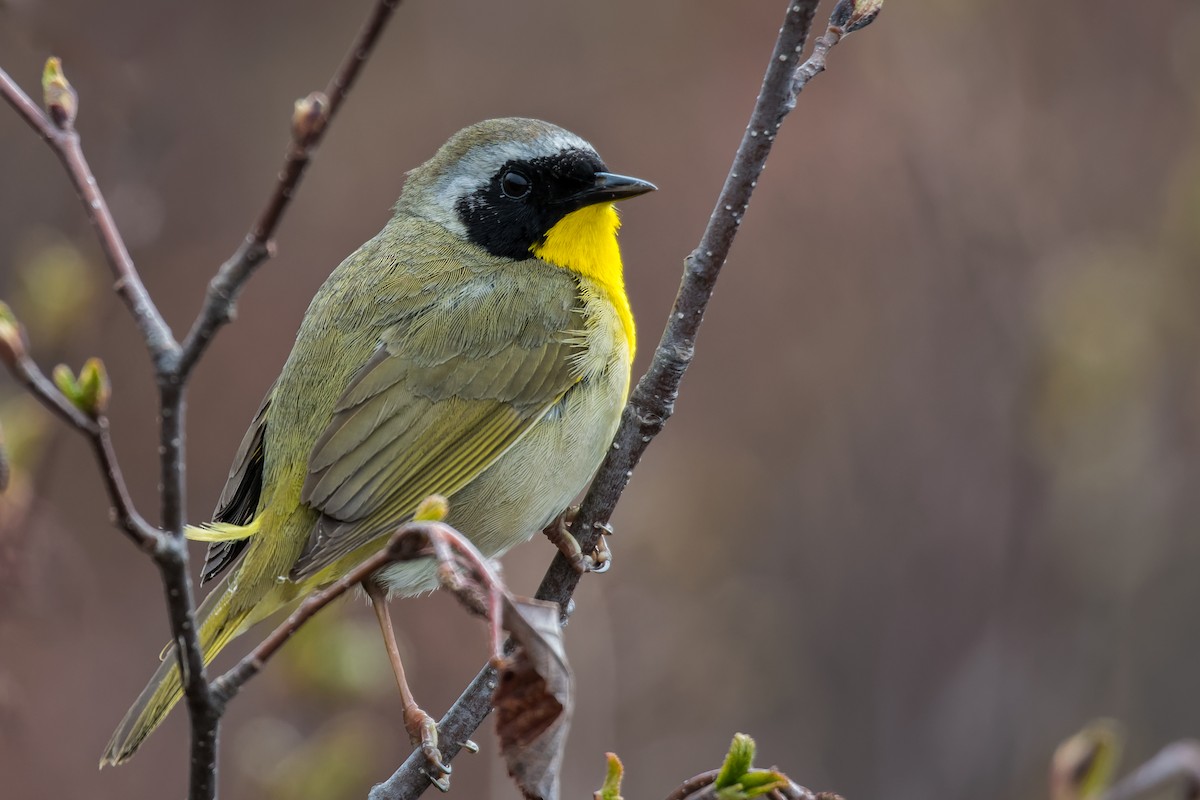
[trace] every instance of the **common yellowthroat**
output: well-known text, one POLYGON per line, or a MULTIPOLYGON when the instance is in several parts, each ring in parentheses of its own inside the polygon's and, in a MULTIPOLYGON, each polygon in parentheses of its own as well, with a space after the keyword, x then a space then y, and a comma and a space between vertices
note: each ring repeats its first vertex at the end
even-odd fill
MULTIPOLYGON (((496 557, 548 525, 587 484, 611 443, 628 390, 636 338, 617 240, 619 221, 613 202, 655 189, 648 182, 610 173, 590 143, 559 127, 535 119, 507 118, 482 122, 455 133, 426 164, 410 171, 390 222, 337 267, 319 290, 303 318, 294 348, 244 436, 211 523, 188 531, 189 538, 210 541, 201 581, 225 575, 198 609, 200 641, 206 662, 249 627, 339 578, 370 554, 433 493, 450 498, 450 522, 487 555, 496 557)), ((132 755, 183 694, 176 659, 169 653, 114 734, 100 763, 120 763, 132 755)), ((386 594, 411 595, 437 587, 436 569, 429 560, 394 564, 375 577, 370 593, 384 624, 386 594)), ((409 719, 410 695, 405 697, 406 723, 436 764, 436 742, 430 718, 409 719)))

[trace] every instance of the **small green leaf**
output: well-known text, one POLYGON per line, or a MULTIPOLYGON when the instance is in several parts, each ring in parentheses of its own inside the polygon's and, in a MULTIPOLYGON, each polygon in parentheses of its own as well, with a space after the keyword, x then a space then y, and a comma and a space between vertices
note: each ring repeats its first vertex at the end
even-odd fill
POLYGON ((52 373, 52 379, 55 385, 72 404, 93 418, 102 416, 107 407, 111 391, 105 368, 99 358, 91 358, 84 365, 77 378, 68 366, 61 364, 55 367, 52 373))
POLYGON ((623 764, 614 753, 608 752, 606 756, 607 760, 607 770, 605 779, 601 789, 594 793, 594 800, 624 800, 620 794, 621 783, 623 776, 623 764))
POLYGON ((79 379, 80 398, 79 402, 80 408, 94 417, 103 414, 107 409, 111 393, 111 387, 103 362, 98 358, 93 357, 88 359, 80 370, 79 379))
POLYGON ((719 790, 726 787, 730 787, 740 783, 742 778, 751 768, 756 748, 754 740, 746 734, 737 733, 733 738, 724 762, 714 783, 715 788, 719 790))
POLYGON ((59 364, 52 370, 52 380, 62 394, 75 405, 79 405, 80 390, 79 385, 73 372, 66 364, 59 364))
POLYGON ((775 790, 786 787, 789 783, 789 779, 784 775, 774 770, 760 770, 756 769, 744 776, 742 782, 747 800, 767 794, 775 790))

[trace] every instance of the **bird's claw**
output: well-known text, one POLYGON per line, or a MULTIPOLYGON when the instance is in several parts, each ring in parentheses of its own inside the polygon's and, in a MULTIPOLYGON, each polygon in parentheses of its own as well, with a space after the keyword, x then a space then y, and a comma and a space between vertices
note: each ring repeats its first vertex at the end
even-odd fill
POLYGON ((605 536, 612 533, 612 526, 606 523, 595 523, 595 527, 601 532, 591 555, 584 555, 577 538, 571 531, 570 527, 576 519, 579 509, 576 505, 561 513, 544 531, 546 536, 568 560, 575 571, 581 575, 590 572, 601 574, 608 571, 611 566, 612 554, 605 540, 605 536))
POLYGON ((479 745, 473 741, 469 739, 464 741, 462 747, 463 749, 473 754, 477 754, 480 749, 479 745))
POLYGON ((452 772, 451 766, 444 761, 438 746, 438 734, 435 720, 421 709, 416 709, 411 713, 419 718, 416 725, 409 728, 410 738, 414 745, 419 745, 427 762, 427 772, 432 783, 442 792, 447 792, 450 787, 449 779, 452 772))
POLYGON ((602 534, 597 540, 592 556, 587 557, 587 560, 591 562, 588 571, 598 574, 606 573, 611 567, 612 563, 612 552, 607 543, 606 536, 612 531, 611 527, 604 523, 602 534))

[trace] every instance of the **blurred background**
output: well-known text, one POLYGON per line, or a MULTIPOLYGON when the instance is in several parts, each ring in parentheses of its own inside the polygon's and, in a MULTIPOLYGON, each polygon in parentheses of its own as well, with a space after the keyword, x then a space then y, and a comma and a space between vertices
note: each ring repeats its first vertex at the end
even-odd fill
MULTIPOLYGON (((567 637, 580 692, 564 777, 564 797, 591 797, 611 749, 627 764, 626 797, 661 798, 685 778, 717 765, 735 730, 758 738, 761 764, 777 763, 803 784, 857 798, 1041 798, 1053 746, 1095 716, 1122 720, 1134 762, 1176 737, 1200 735, 1195 666, 1200 656, 1200 358, 1200 6, 1190 0, 911 0, 890 3, 876 23, 839 47, 783 128, 712 305, 673 420, 650 449, 615 517, 614 571, 585 581, 567 637)), ((593 141, 612 169, 656 181, 661 191, 624 206, 623 243, 644 368, 745 124, 784 9, 781 2, 611 0, 586 4, 410 0, 401 7, 318 156, 278 236, 278 256, 258 274, 197 373, 190 393, 188 519, 207 520, 242 432, 281 365, 310 296, 339 260, 382 227, 407 171, 461 126, 489 116, 524 114, 553 120, 593 141)), ((201 3, 0 1, 0 65, 33 93, 46 55, 59 55, 82 100, 78 124, 88 156, 150 290, 177 333, 187 329, 214 268, 233 250, 266 199, 282 157, 293 99, 324 86, 370 5, 294 0, 201 3)), ((16 469, 0 503, 0 793, 9 798, 182 796, 186 779, 185 718, 177 712, 129 766, 95 771, 109 734, 148 676, 168 634, 156 570, 107 523, 107 503, 86 445, 51 419, 2 376, 0 418, 16 469)), ((363 798, 409 751, 386 659, 366 606, 353 600, 318 618, 234 703, 222 731, 222 795, 229 798, 363 798)), ((112 428, 133 495, 146 516, 155 517, 156 446, 152 382, 144 349, 118 300, 83 214, 52 154, 7 108, 0 108, 0 294, 26 323, 42 367, 102 356, 113 378, 112 428)), ((418 698, 439 716, 486 658, 485 630, 444 595, 403 602, 395 610, 418 698)), ((488 722, 480 755, 455 761, 455 797, 513 798, 488 722)), ((512 587, 531 594, 552 552, 540 539, 505 560, 512 587)))

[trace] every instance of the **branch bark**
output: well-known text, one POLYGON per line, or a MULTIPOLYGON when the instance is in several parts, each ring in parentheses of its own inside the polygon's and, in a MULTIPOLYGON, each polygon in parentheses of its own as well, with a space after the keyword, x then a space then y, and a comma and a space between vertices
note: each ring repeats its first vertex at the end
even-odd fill
POLYGON ((186 378, 219 329, 234 318, 236 302, 243 286, 257 268, 274 255, 273 237, 317 146, 363 68, 389 19, 402 0, 378 0, 373 9, 323 93, 315 93, 298 102, 293 120, 292 138, 274 190, 252 228, 232 256, 222 265, 210 283, 203 306, 183 344, 178 373, 186 378))
POLYGON ((14 356, 11 367, 14 377, 38 400, 66 423, 87 437, 93 448, 109 497, 114 522, 140 549, 155 557, 163 545, 163 534, 140 516, 134 507, 112 445, 107 418, 102 414, 90 417, 74 405, 37 366, 29 357, 22 353, 14 356))
POLYGON ((102 251, 115 278, 115 288, 139 328, 152 359, 159 392, 159 427, 161 531, 148 523, 134 509, 117 463, 103 414, 90 417, 80 411, 24 356, 6 360, 19 381, 65 421, 89 437, 98 459, 115 512, 115 521, 137 545, 152 556, 160 573, 173 641, 178 655, 191 727, 189 799, 206 800, 216 797, 217 729, 224 704, 207 680, 195 624, 193 591, 183 530, 185 507, 185 389, 192 370, 218 328, 232 318, 235 299, 255 268, 272 254, 272 238, 316 147, 368 59, 384 27, 401 0, 376 0, 369 17, 323 94, 315 93, 298 104, 285 164, 267 204, 245 240, 212 280, 203 308, 182 346, 174 337, 144 285, 85 158, 74 124, 78 100, 55 59, 49 60, 43 80, 47 109, 46 113, 1 69, 0 94, 26 123, 43 138, 60 159, 97 234, 102 251))
POLYGON ((61 126, 44 113, 4 70, 0 69, 0 94, 18 114, 51 148, 62 163, 72 184, 99 239, 103 253, 115 278, 115 289, 128 308, 142 335, 157 368, 167 365, 178 347, 166 323, 149 297, 83 153, 80 138, 71 121, 61 126))
MULTIPOLYGON (((717 800, 718 796, 715 783, 720 772, 718 768, 692 777, 675 789, 665 800, 717 800)), ((791 781, 788 786, 772 790, 764 795, 765 800, 821 800, 820 796, 791 781)))
MULTIPOLYGON (((438 545, 449 539, 455 541, 455 550, 464 556, 475 569, 482 569, 495 582, 482 557, 462 535, 441 521, 415 520, 400 526, 385 546, 329 586, 306 597, 294 611, 237 664, 211 682, 212 690, 222 705, 232 699, 247 681, 261 671, 265 664, 293 634, 314 615, 346 592, 361 584, 376 572, 394 562, 435 555, 443 565, 454 556, 448 547, 438 545)), ((491 619, 498 619, 498 611, 488 608, 491 619)))
MULTIPOLYGON (((824 69, 828 53, 855 25, 844 28, 831 22, 807 61, 800 61, 819 0, 788 0, 786 15, 765 74, 756 105, 699 244, 686 258, 680 288, 648 371, 639 380, 625 408, 612 448, 598 471, 571 527, 584 552, 591 550, 608 525, 616 505, 650 442, 658 435, 673 412, 681 381, 693 357, 696 337, 711 295, 782 122, 809 81, 824 69)), ((497 674, 486 665, 438 723, 443 757, 450 760, 489 714, 497 674)), ((419 751, 409 756, 390 778, 372 789, 369 800, 415 800, 430 785, 419 751)), ((547 571, 535 596, 560 604, 565 622, 569 604, 580 577, 565 556, 558 554, 547 571)), ((845 11, 841 2, 834 16, 845 11)))
MULTIPOLYGON (((86 161, 73 124, 77 97, 53 61, 55 83, 46 83, 47 115, 1 70, 0 94, 59 156, 95 230, 116 282, 116 289, 141 332, 154 363, 160 406, 161 531, 144 520, 133 506, 115 457, 103 412, 83 413, 24 356, 9 364, 20 381, 63 419, 89 437, 105 478, 117 523, 135 543, 152 555, 160 571, 191 722, 190 799, 208 800, 216 795, 216 736, 225 704, 299 626, 330 601, 396 556, 402 536, 333 586, 309 598, 245 660, 209 684, 196 631, 186 545, 183 534, 185 500, 184 441, 185 387, 194 367, 221 326, 232 320, 240 291, 255 269, 272 255, 274 234, 325 131, 365 64, 384 27, 401 0, 376 0, 370 15, 324 93, 313 93, 297 104, 285 163, 267 203, 244 240, 211 280, 203 305, 182 345, 174 337, 145 288, 86 161)), ((639 381, 623 413, 620 428, 572 527, 585 553, 595 545, 646 448, 672 415, 682 377, 690 363, 703 314, 777 133, 803 87, 824 68, 828 52, 849 31, 867 24, 847 11, 849 0, 842 0, 808 62, 799 63, 819 0, 791 0, 751 119, 701 241, 686 259, 681 286, 649 369, 639 381)), ((452 758, 489 712, 498 676, 491 664, 483 669, 439 724, 443 757, 452 758)), ((374 800, 417 797, 430 785, 423 754, 417 749, 387 782, 372 790, 374 800)), ((561 554, 548 569, 537 595, 566 609, 580 577, 561 554)))

